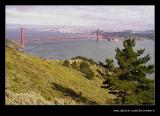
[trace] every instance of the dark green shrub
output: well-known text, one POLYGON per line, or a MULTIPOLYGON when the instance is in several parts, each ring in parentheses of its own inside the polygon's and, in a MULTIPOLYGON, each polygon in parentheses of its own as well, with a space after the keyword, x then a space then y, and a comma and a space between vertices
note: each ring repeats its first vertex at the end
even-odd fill
POLYGON ((79 70, 79 67, 77 63, 75 62, 73 62, 72 65, 71 65, 73 69, 79 70))
POLYGON ((70 67, 70 62, 67 60, 65 60, 63 64, 63 66, 70 67))
POLYGON ((93 79, 95 75, 94 74, 94 73, 90 68, 88 63, 86 62, 81 62, 80 67, 80 71, 86 74, 86 77, 89 79, 93 79))
POLYGON ((95 64, 98 65, 98 63, 92 59, 90 58, 91 59, 81 56, 77 56, 72 58, 71 59, 71 60, 80 59, 85 60, 83 61, 87 61, 93 65, 95 64))
POLYGON ((86 75, 87 75, 87 78, 90 79, 94 79, 94 75, 95 76, 93 71, 91 70, 89 70, 86 75))
POLYGON ((88 63, 83 61, 82 63, 81 61, 80 67, 80 71, 84 73, 88 72, 89 68, 89 64, 88 63))

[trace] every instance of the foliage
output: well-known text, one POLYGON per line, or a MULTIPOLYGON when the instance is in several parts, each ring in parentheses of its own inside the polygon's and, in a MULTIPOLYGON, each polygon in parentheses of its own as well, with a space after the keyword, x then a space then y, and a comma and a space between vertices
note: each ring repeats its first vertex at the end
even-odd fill
POLYGON ((82 63, 81 61, 80 67, 80 71, 86 74, 86 77, 89 79, 93 79, 95 75, 94 74, 94 73, 90 68, 88 63, 83 61, 82 63))
POLYGON ((94 64, 98 65, 98 63, 92 59, 90 58, 91 59, 81 56, 77 56, 70 59, 73 60, 78 59, 82 59, 82 60, 90 62, 92 65, 94 64))
POLYGON ((108 86, 105 87, 108 88, 111 90, 118 90, 118 96, 121 96, 122 98, 122 103, 131 104, 153 104, 154 102, 154 81, 151 80, 146 78, 146 74, 151 74, 154 70, 154 65, 151 65, 153 64, 147 66, 146 64, 150 59, 150 58, 149 54, 143 57, 139 57, 144 53, 145 49, 141 49, 136 51, 135 52, 133 48, 135 45, 135 40, 130 38, 124 40, 123 45, 124 48, 121 51, 118 47, 115 51, 116 51, 116 55, 115 57, 118 62, 118 67, 114 67, 113 60, 111 59, 106 59, 106 61, 107 65, 104 65, 104 64, 100 62, 100 65, 104 67, 107 71, 106 72, 106 80, 102 83, 108 86), (110 73, 111 71, 115 74, 111 75, 109 75, 109 71, 110 73))
POLYGON ((105 81, 102 83, 109 86, 105 87, 111 90, 119 90, 117 91, 125 93, 130 92, 134 92, 136 89, 138 85, 139 84, 135 81, 121 80, 117 79, 119 78, 113 77, 107 77, 105 81))
POLYGON ((70 62, 67 60, 65 60, 63 64, 63 66, 70 67, 70 62))
POLYGON ((115 51, 116 51, 116 56, 115 58, 117 59, 119 67, 119 72, 121 72, 119 76, 121 80, 122 79, 127 80, 132 80, 141 81, 142 78, 146 77, 147 72, 149 74, 153 72, 154 65, 145 65, 150 59, 150 58, 149 54, 143 57, 139 57, 144 53, 145 49, 141 49, 136 51, 136 53, 133 49, 133 48, 135 45, 135 40, 130 38, 129 38, 125 40, 124 39, 123 45, 124 47, 121 51, 118 47, 115 51))
POLYGON ((81 61, 80 68, 81 72, 86 73, 89 69, 89 64, 88 63, 83 61, 82 63, 81 61))
POLYGON ((115 66, 114 68, 113 60, 111 59, 106 59, 106 64, 107 62, 106 69, 106 74, 109 76, 113 76, 113 73, 116 73, 114 72, 115 70, 115 66))
POLYGON ((89 70, 86 74, 86 77, 89 79, 94 79, 95 76, 93 71, 90 69, 89 70))
POLYGON ((142 89, 141 87, 141 89, 139 88, 136 90, 137 91, 125 97, 125 101, 126 103, 139 104, 153 104, 154 102, 154 93, 155 95, 154 90, 154 86, 152 82, 152 84, 150 83, 149 87, 148 85, 149 89, 145 90, 147 89, 142 89))
POLYGON ((111 59, 106 59, 107 67, 108 70, 111 71, 112 71, 114 67, 113 60, 111 59))
POLYGON ((74 61, 71 65, 73 69, 79 70, 79 68, 78 64, 74 61))

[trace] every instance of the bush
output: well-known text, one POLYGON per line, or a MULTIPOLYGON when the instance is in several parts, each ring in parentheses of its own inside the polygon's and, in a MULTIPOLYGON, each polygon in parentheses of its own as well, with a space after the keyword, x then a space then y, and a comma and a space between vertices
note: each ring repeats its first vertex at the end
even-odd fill
POLYGON ((77 70, 79 70, 79 67, 77 63, 75 62, 73 62, 71 66, 73 66, 71 67, 77 70))
POLYGON ((91 64, 97 64, 94 60, 90 58, 89 61, 91 64))
POLYGON ((63 66, 70 67, 70 62, 67 60, 65 60, 63 64, 63 66))
POLYGON ((94 73, 90 68, 88 63, 86 62, 81 62, 80 67, 80 71, 86 74, 86 77, 89 79, 93 79, 95 75, 94 74, 94 73))
POLYGON ((82 63, 81 61, 80 67, 80 71, 84 73, 88 72, 89 68, 89 64, 88 63, 83 61, 82 63))
POLYGON ((90 71, 86 73, 88 74, 86 74, 88 79, 94 79, 94 75, 95 76, 93 71, 92 70, 88 70, 90 71))
POLYGON ((93 65, 95 64, 98 65, 98 63, 94 61, 94 60, 90 58, 91 59, 81 56, 77 56, 70 59, 72 60, 77 59, 81 59, 85 61, 87 61, 93 65))

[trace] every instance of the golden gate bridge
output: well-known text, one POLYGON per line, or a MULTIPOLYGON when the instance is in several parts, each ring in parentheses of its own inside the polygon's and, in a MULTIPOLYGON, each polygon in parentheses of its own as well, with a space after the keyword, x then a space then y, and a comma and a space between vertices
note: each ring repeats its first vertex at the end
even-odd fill
MULTIPOLYGON (((20 38, 21 48, 24 49, 24 34, 23 29, 25 28, 20 28, 20 34, 21 32, 20 36, 22 37, 20 37, 21 39, 20 38)), ((100 36, 99 31, 99 29, 97 29, 96 34, 96 41, 98 45, 99 39, 99 34, 100 36)))

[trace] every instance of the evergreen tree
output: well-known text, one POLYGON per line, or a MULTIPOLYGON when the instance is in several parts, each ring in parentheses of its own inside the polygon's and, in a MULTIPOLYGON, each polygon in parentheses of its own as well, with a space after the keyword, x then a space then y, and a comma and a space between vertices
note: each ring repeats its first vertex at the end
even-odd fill
POLYGON ((106 60, 107 65, 104 65, 104 64, 100 62, 100 66, 101 66, 107 70, 109 71, 113 71, 114 75, 109 75, 108 77, 108 72, 106 72, 106 78, 104 82, 102 83, 106 86, 102 86, 103 88, 107 88, 114 92, 114 90, 118 90, 118 93, 114 93, 118 96, 122 98, 121 99, 120 102, 126 104, 130 103, 141 104, 150 104, 154 103, 154 81, 146 78, 146 74, 150 74, 153 73, 154 69, 154 65, 152 64, 147 65, 146 63, 150 60, 150 57, 148 53, 147 55, 142 57, 142 56, 144 53, 145 49, 134 50, 135 44, 136 44, 134 39, 129 38, 124 40, 122 49, 116 48, 116 55, 115 57, 118 63, 118 67, 114 67, 113 62, 113 60, 109 59, 106 60))
POLYGON ((107 75, 111 75, 112 72, 113 74, 114 68, 113 59, 108 59, 107 57, 106 61, 107 65, 106 66, 106 73, 107 75))
POLYGON ((116 58, 118 62, 120 75, 119 74, 120 79, 129 80, 143 81, 142 80, 142 78, 146 77, 147 72, 149 74, 153 72, 154 66, 155 65, 148 65, 147 67, 146 63, 150 60, 150 57, 148 53, 147 55, 143 57, 139 57, 144 53, 145 49, 141 49, 136 51, 135 52, 133 48, 135 45, 135 40, 130 38, 129 39, 125 39, 123 43, 123 47, 124 47, 121 51, 118 47, 115 51, 116 51, 116 55, 115 59, 116 58))

